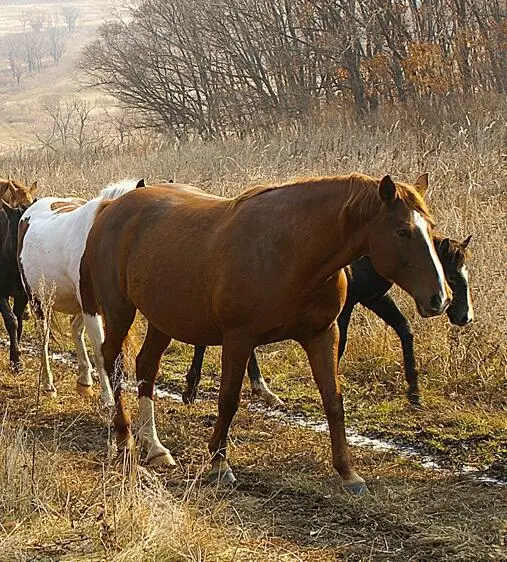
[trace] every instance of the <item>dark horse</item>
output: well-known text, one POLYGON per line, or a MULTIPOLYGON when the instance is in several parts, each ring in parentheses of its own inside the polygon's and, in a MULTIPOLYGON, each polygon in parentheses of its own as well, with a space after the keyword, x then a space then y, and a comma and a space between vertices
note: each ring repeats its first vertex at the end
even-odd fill
POLYGON ((339 332, 335 321, 346 300, 346 278, 343 268, 362 255, 369 255, 378 273, 394 281, 414 297, 421 316, 440 315, 449 304, 448 289, 431 237, 432 221, 422 195, 427 190, 427 175, 420 176, 413 185, 393 182, 388 175, 379 180, 360 174, 344 176, 309 178, 282 185, 255 187, 232 199, 209 196, 182 186, 154 186, 136 190, 100 207, 90 232, 80 266, 80 288, 85 324, 102 312, 105 323, 105 338, 102 347, 103 361, 115 395, 114 423, 119 451, 133 448, 130 417, 123 401, 118 359, 138 309, 148 321, 148 330, 135 364, 139 393, 140 441, 147 450, 148 463, 175 464, 168 450, 160 443, 155 426, 153 392, 160 359, 172 338, 195 345, 222 345, 222 372, 218 403, 218 417, 209 443, 212 465, 211 478, 226 482, 236 481, 226 455, 228 430, 238 407, 243 378, 250 355, 258 345, 289 339, 297 340, 306 351, 323 403, 330 430, 334 466, 348 489, 360 493, 367 491, 365 483, 352 466, 346 440, 343 402, 338 373, 339 332))
POLYGON ((17 261, 17 245, 18 227, 22 214, 26 210, 25 206, 14 208, 1 199, 2 208, 0 212, 0 309, 10 340, 10 364, 15 371, 19 371, 21 366, 19 348, 19 342, 21 338, 23 327, 23 316, 28 302, 28 298, 23 287, 17 261), (13 308, 11 308, 9 301, 10 296, 14 298, 13 308))
MULTIPOLYGON (((373 312, 394 329, 400 339, 403 353, 405 376, 408 385, 407 394, 409 401, 416 406, 420 404, 420 396, 413 341, 413 333, 409 322, 388 292, 394 284, 377 273, 368 257, 362 257, 346 268, 347 282, 347 300, 337 320, 340 335, 339 346, 339 360, 343 356, 347 341, 347 336, 351 315, 356 304, 360 303, 373 312)), ((453 295, 451 303, 446 312, 451 323, 460 326, 464 326, 475 319, 470 291, 468 273, 465 263, 467 255, 466 249, 470 241, 471 235, 461 242, 434 234, 433 239, 438 256, 443 266, 446 279, 453 295)), ((282 400, 269 389, 260 371, 255 352, 249 358, 247 371, 253 393, 260 396, 271 406, 283 406, 282 400)), ((206 347, 196 345, 190 369, 186 378, 187 386, 183 394, 184 403, 193 403, 196 397, 201 376, 203 359, 206 347)))

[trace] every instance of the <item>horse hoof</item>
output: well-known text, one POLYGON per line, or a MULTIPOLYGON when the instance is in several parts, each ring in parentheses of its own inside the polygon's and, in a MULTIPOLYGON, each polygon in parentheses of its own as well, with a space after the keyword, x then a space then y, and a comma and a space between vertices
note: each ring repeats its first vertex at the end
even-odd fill
POLYGON ((101 393, 100 397, 101 403, 103 408, 108 409, 114 407, 114 400, 108 392, 105 396, 101 393))
POLYGON ((22 366, 21 362, 11 362, 11 367, 13 371, 17 374, 19 374, 22 370, 22 366))
POLYGON ((365 482, 353 482, 355 483, 345 484, 342 486, 349 492, 355 495, 365 495, 369 494, 369 490, 365 482))
POLYGON ((215 483, 220 485, 231 486, 235 484, 237 480, 231 468, 229 466, 224 472, 216 471, 212 470, 209 474, 207 479, 209 483, 215 483))
POLYGON ((188 405, 194 403, 194 402, 196 398, 196 394, 194 392, 194 394, 186 390, 182 393, 182 397, 183 403, 188 405))
POLYGON ((167 451, 147 459, 147 464, 152 467, 161 466, 174 467, 178 466, 171 454, 167 451))
POLYGON ((421 400, 419 394, 415 394, 407 393, 407 396, 411 407, 418 409, 422 408, 421 400))
POLYGON ((265 397, 265 400, 269 407, 276 408, 283 408, 285 405, 283 401, 275 394, 271 394, 270 396, 265 397))
POLYGON ((76 385, 76 390, 79 395, 83 397, 89 397, 93 395, 93 389, 91 385, 84 385, 78 382, 76 385))

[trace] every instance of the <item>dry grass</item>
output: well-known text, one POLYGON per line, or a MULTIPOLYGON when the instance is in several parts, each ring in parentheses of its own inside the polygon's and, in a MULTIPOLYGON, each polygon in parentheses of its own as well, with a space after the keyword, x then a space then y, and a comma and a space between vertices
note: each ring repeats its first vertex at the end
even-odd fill
MULTIPOLYGON (((1 401, 6 412, 0 435, 0 478, 3 496, 0 502, 0 560, 504 560, 506 508, 505 489, 429 471, 389 453, 353 449, 354 460, 372 489, 371 498, 350 498, 339 489, 331 467, 328 437, 305 429, 284 425, 241 407, 231 433, 231 459, 242 485, 227 494, 201 485, 200 476, 208 461, 205 446, 216 409, 214 400, 206 400, 190 408, 167 400, 159 401, 157 412, 161 437, 171 448, 181 465, 175 473, 157 473, 138 468, 131 479, 107 458, 107 419, 96 402, 85 402, 74 394, 74 376, 66 366, 55 366, 60 397, 35 409, 36 358, 26 356, 26 372, 18 378, 9 373, 6 353, 0 353, 1 401), (31 479, 31 447, 35 439, 35 478, 31 479)), ((331 117, 305 129, 282 131, 277 135, 205 144, 197 141, 173 146, 147 135, 141 142, 111 154, 78 153, 59 155, 23 149, 0 158, 0 176, 11 175, 30 182, 37 177, 43 194, 93 195, 107 183, 124 177, 145 177, 148 181, 174 177, 220 194, 232 194, 249 185, 307 174, 344 173, 353 170, 408 179, 427 169, 431 174, 431 205, 441 232, 460 238, 473 234, 470 270, 477 322, 463 330, 450 327, 444 318, 424 321, 416 317, 410 299, 396 293, 414 326, 426 408, 416 414, 405 405, 398 342, 370 313, 358 310, 353 321, 345 363, 347 409, 350 423, 364 430, 403 437, 439 451, 455 464, 470 463, 483 467, 493 461, 505 472, 507 364, 507 247, 505 243, 507 198, 506 101, 490 98, 465 109, 457 106, 427 114, 402 109, 359 126, 352 120, 331 117)), ((263 347, 260 363, 273 389, 286 400, 289 409, 321 417, 319 400, 301 350, 292 342, 263 347)), ((181 389, 191 350, 175 343, 165 355, 160 379, 181 389)), ((206 360, 205 375, 219 373, 219 350, 213 349, 206 360)), ((209 395, 217 383, 217 375, 202 381, 209 395)), ((135 413, 135 400, 128 397, 135 413)))

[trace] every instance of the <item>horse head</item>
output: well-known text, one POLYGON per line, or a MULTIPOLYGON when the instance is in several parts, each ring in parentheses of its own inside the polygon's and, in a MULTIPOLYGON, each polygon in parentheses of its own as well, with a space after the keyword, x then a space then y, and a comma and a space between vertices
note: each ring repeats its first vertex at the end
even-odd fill
POLYGON ((388 175, 379 181, 378 189, 380 210, 375 227, 370 232, 368 238, 369 254, 375 268, 380 275, 397 283, 413 297, 421 315, 427 317, 441 314, 449 304, 449 289, 446 283, 443 268, 438 258, 432 238, 433 223, 424 200, 424 195, 428 187, 428 175, 423 173, 412 185, 404 183, 393 182, 388 175))
POLYGON ((0 198, 8 203, 12 207, 27 207, 33 203, 35 194, 37 190, 37 181, 33 182, 30 187, 28 187, 15 180, 9 178, 6 180, 0 180, 0 198))
POLYGON ((436 237, 435 242, 436 249, 444 269, 445 275, 453 294, 451 302, 446 312, 451 323, 460 326, 466 325, 474 320, 474 311, 471 296, 468 271, 466 264, 466 260, 469 255, 467 248, 470 242, 471 236, 469 236, 461 242, 448 238, 440 238, 436 237))

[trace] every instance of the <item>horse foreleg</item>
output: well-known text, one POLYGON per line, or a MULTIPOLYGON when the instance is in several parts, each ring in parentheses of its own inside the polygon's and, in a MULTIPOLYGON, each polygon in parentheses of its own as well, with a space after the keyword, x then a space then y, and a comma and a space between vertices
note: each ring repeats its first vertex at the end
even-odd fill
POLYGON ((339 335, 337 326, 334 322, 329 328, 308 340, 300 342, 307 353, 314 379, 319 389, 328 422, 331 440, 333 460, 333 465, 342 478, 344 487, 358 494, 367 492, 366 484, 353 468, 349 455, 345 432, 344 410, 338 371, 338 353, 339 335))
POLYGON ((408 387, 407 392, 407 396, 410 402, 416 406, 420 406, 420 393, 418 383, 418 372, 417 372, 413 342, 414 338, 412 330, 409 322, 401 312, 392 298, 387 294, 377 299, 373 300, 364 303, 365 306, 371 310, 395 330, 401 342, 403 354, 405 377, 408 387))
POLYGON ((186 377, 186 388, 182 395, 183 401, 186 404, 190 404, 194 402, 196 398, 202 372, 202 367, 206 346, 194 346, 194 353, 191 365, 186 377))
POLYGON ((147 461, 149 465, 176 465, 176 464, 168 449, 161 444, 156 429, 154 413, 154 385, 162 354, 169 344, 171 338, 156 329, 153 325, 149 324, 147 333, 142 347, 136 359, 136 375, 138 384, 139 402, 139 427, 138 434, 141 442, 147 453, 147 461))
POLYGON ((256 395, 263 399, 270 407, 283 407, 284 405, 283 401, 274 393, 270 390, 261 373, 260 370, 255 352, 253 351, 249 359, 247 367, 247 372, 249 377, 252 390, 252 394, 256 395))
POLYGON ((41 368, 41 382, 43 390, 47 395, 54 398, 58 394, 54 383, 53 376, 49 360, 49 350, 50 328, 48 320, 41 308, 38 304, 35 310, 37 321, 38 329, 41 336, 42 349, 41 368))
POLYGON ((249 339, 241 334, 225 335, 222 346, 222 372, 218 402, 218 417, 208 446, 211 455, 212 469, 209 476, 210 481, 217 481, 230 484, 234 483, 236 479, 227 461, 226 451, 228 431, 233 418, 238 408, 242 383, 249 356, 253 352, 254 345, 249 339))
POLYGON ((92 368, 85 345, 84 334, 84 322, 83 315, 80 313, 73 317, 71 321, 71 330, 72 336, 76 350, 78 364, 79 374, 76 385, 76 389, 79 394, 83 396, 90 396, 92 393, 93 378, 92 377, 92 368))
POLYGON ((17 333, 17 320, 10 307, 8 298, 0 298, 0 312, 2 316, 9 336, 10 344, 10 363, 15 372, 19 371, 21 367, 17 333))
POLYGON ((114 404, 114 400, 108 375, 105 368, 103 355, 102 354, 102 345, 104 341, 104 334, 102 324, 102 318, 98 315, 93 315, 83 314, 83 318, 86 330, 92 346, 97 372, 99 376, 101 387, 102 388, 100 397, 102 402, 105 407, 112 407, 114 404))

